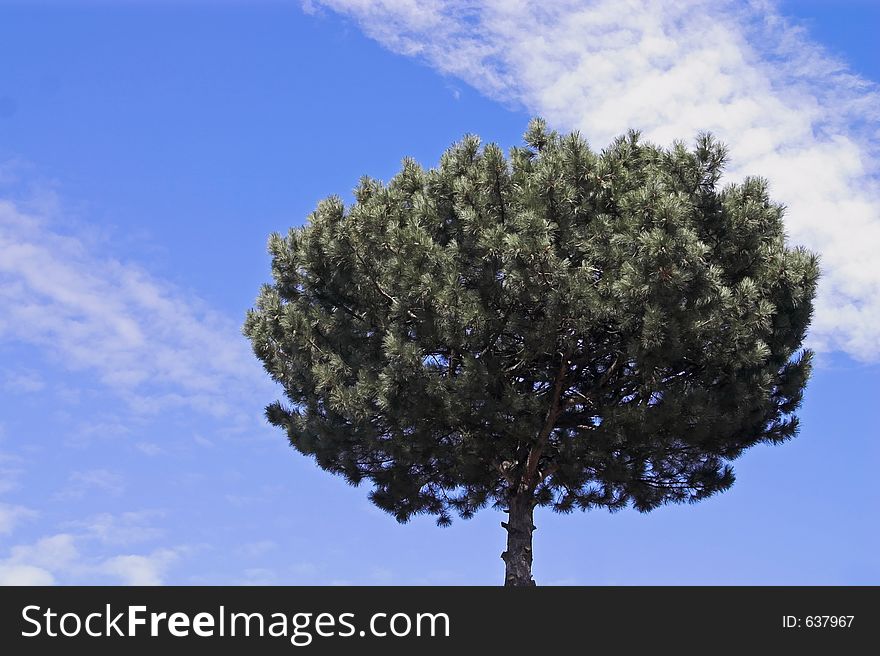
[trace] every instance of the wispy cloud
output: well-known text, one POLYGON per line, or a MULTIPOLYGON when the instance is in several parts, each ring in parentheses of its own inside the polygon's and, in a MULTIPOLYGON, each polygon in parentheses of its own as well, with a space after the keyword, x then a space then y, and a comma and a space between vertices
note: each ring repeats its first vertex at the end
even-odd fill
POLYGON ((243 576, 236 580, 236 584, 241 585, 257 585, 261 586, 272 585, 276 585, 280 582, 277 574, 274 570, 266 568, 248 568, 243 571, 243 576))
MULTIPOLYGON (((24 471, 21 465, 23 459, 19 456, 0 451, 0 494, 8 492, 17 488, 19 484, 19 480, 24 471)), ((0 533, 3 533, 3 519, 4 515, 3 510, 4 506, 0 502, 0 533)), ((1 439, 3 434, 0 434, 1 439)))
POLYGON ((162 584, 165 571, 179 558, 179 554, 173 549, 160 549, 148 555, 124 555, 113 557, 101 564, 100 571, 118 577, 124 585, 137 585, 146 586, 162 584))
POLYGON ((76 564, 79 554, 72 535, 63 533, 47 537, 29 545, 19 545, 12 547, 9 557, 0 561, 0 585, 50 585, 56 583, 56 578, 52 571, 65 570, 76 564))
POLYGON ((25 519, 31 518, 36 515, 35 511, 20 505, 13 505, 4 503, 0 503, 0 535, 6 534, 10 533, 19 522, 25 519))
MULTIPOLYGON (((18 481, 22 473, 22 469, 18 468, 4 466, 0 464, 0 489, 0 494, 8 492, 15 489, 18 485, 18 481)), ((2 526, 2 510, 0 510, 0 526, 2 526)), ((1 453, 0 456, 0 463, 4 462, 1 453)))
POLYGON ((75 471, 70 474, 67 486, 58 493, 57 498, 65 500, 80 499, 90 492, 94 492, 104 495, 118 496, 124 491, 124 479, 120 474, 103 469, 93 469, 82 471, 75 471))
MULTIPOLYGON (((267 384, 234 320, 217 313, 168 282, 150 275, 136 264, 101 255, 86 239, 60 231, 53 220, 37 211, 24 211, 20 203, 0 199, 0 330, 0 340, 32 344, 66 368, 91 372, 102 384, 124 400, 128 408, 144 414, 180 407, 227 419, 241 412, 236 405, 267 384)), ((5 382, 34 388, 36 381, 18 376, 5 382)))
POLYGON ((538 2, 526 0, 312 0, 303 7, 311 14, 320 5, 354 18, 365 33, 396 53, 418 57, 443 73, 460 78, 488 96, 524 107, 563 129, 578 129, 598 148, 628 128, 640 128, 648 139, 663 144, 709 129, 732 146, 731 181, 748 174, 770 178, 773 197, 788 205, 787 228, 792 239, 822 253, 823 275, 810 341, 820 350, 842 350, 863 361, 880 359, 880 190, 878 183, 880 96, 877 85, 856 76, 781 15, 772 2, 611 0, 538 2))
MULTIPOLYGON (((150 525, 150 521, 161 513, 153 512, 126 512, 120 515, 101 514, 82 521, 68 522, 66 530, 39 539, 34 543, 13 545, 6 555, 0 558, 0 585, 41 585, 112 582, 127 585, 162 585, 169 569, 192 551, 187 546, 159 547, 143 553, 132 553, 127 550, 133 543, 159 538, 162 532, 150 525), (121 547, 125 547, 123 554, 116 551, 121 547)), ((0 505, 0 520, 4 517, 5 507, 0 505)))
POLYGON ((247 559, 254 559, 259 558, 274 550, 278 549, 278 544, 271 540, 261 540, 259 541, 249 542, 239 546, 236 550, 236 553, 247 559))
POLYGON ((46 386, 45 382, 38 371, 18 369, 20 370, 7 370, 3 376, 2 389, 10 394, 27 394, 42 391, 46 386))
POLYGON ((114 546, 127 546, 159 538, 164 534, 163 530, 153 525, 153 520, 163 517, 163 513, 159 511, 131 511, 119 514, 101 513, 90 517, 84 520, 79 520, 68 523, 67 528, 76 530, 82 537, 96 540, 102 544, 114 546))
POLYGON ((54 576, 46 569, 30 565, 0 561, 0 586, 40 586, 53 585, 55 582, 54 576))
POLYGON ((164 453, 164 448, 153 442, 142 441, 135 444, 135 446, 139 451, 148 456, 157 456, 164 453))

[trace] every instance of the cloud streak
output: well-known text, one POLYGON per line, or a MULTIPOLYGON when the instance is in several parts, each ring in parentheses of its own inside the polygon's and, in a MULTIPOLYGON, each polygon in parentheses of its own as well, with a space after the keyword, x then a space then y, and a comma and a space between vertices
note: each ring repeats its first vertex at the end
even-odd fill
POLYGON ((866 362, 880 359, 880 194, 878 182, 880 97, 877 85, 853 74, 777 12, 772 2, 759 0, 747 3, 711 0, 685 0, 675 3, 629 0, 533 2, 526 0, 428 0, 319 0, 303 4, 309 14, 322 6, 354 19, 365 33, 392 51, 423 60, 442 73, 460 78, 486 95, 536 112, 561 129, 577 129, 599 148, 630 127, 640 129, 647 139, 663 144, 709 129, 732 147, 732 159, 727 180, 734 181, 746 175, 761 175, 770 179, 773 197, 788 206, 787 229, 792 240, 821 252, 823 273, 810 342, 821 351, 843 351, 866 362))
MULTIPOLYGON (((18 203, 0 199, 0 320, 0 340, 32 344, 68 369, 88 371, 124 399, 130 408, 145 414, 179 406, 214 416, 228 418, 238 413, 237 402, 265 389, 266 382, 236 324, 165 281, 153 277, 137 265, 95 253, 86 240, 61 232, 50 219, 38 212, 26 211, 18 203)), ((5 384, 22 388, 23 380, 6 378, 5 384)))
MULTIPOLYGON (((125 585, 161 585, 168 570, 192 550, 186 546, 156 548, 147 553, 107 553, 107 547, 124 546, 158 537, 162 533, 147 522, 156 513, 142 512, 130 512, 117 516, 104 513, 83 521, 70 523, 71 528, 83 529, 75 532, 65 531, 43 537, 32 543, 12 546, 4 557, 0 558, 0 585, 47 585, 77 583, 93 583, 104 580, 125 585)), ((0 522, 9 512, 9 507, 0 504, 0 522)))
POLYGON ((11 533, 14 528, 20 521, 34 517, 36 514, 33 510, 19 505, 13 505, 0 502, 0 535, 11 533))

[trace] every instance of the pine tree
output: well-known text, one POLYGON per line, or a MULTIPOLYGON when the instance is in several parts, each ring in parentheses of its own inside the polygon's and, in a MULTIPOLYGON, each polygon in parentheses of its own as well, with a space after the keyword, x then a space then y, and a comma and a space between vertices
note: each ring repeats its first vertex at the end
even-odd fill
POLYGON ((268 422, 284 429, 294 448, 354 484, 369 481, 371 501, 403 522, 420 513, 435 514, 438 525, 448 525, 455 514, 467 518, 488 504, 507 512, 506 585, 532 585, 533 509, 544 506, 561 513, 594 508, 652 510, 667 502, 694 502, 729 488, 735 480, 730 462, 754 444, 783 442, 797 433, 797 410, 809 374, 811 353, 800 348, 811 317, 818 275, 816 255, 786 245, 782 206, 769 200, 766 180, 755 177, 721 187, 726 148, 704 133, 691 149, 679 141, 667 149, 643 142, 636 131, 620 137, 601 153, 594 153, 577 133, 561 136, 536 118, 507 159, 498 147, 470 135, 444 153, 438 167, 427 171, 409 158, 389 184, 363 177, 349 208, 336 196, 322 201, 305 226, 269 238, 274 283, 263 287, 243 329, 271 377, 283 387, 289 404, 273 403, 267 407, 268 422))

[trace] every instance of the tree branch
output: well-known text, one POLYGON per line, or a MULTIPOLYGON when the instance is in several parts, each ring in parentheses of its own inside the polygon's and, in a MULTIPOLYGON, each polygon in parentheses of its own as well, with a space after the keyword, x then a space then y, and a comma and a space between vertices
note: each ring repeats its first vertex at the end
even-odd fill
POLYGON ((530 491, 534 488, 540 458, 547 443, 551 432, 561 412, 560 400, 569 363, 569 354, 567 351, 563 356, 555 378, 550 407, 546 416, 544 424, 535 443, 530 449, 526 464, 524 475, 519 486, 530 491))
MULTIPOLYGON (((397 299, 384 290, 377 280, 368 274, 368 266, 366 262, 359 252, 352 246, 350 246, 351 250, 361 264, 364 269, 364 273, 367 278, 381 295, 390 303, 394 305, 398 303, 397 299)), ((405 310, 409 317, 413 319, 419 318, 409 309, 405 310)))

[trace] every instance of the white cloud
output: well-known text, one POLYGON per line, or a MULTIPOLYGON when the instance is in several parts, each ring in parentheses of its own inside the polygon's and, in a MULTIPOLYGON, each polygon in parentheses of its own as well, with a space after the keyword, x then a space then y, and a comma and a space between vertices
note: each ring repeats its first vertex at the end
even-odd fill
POLYGON ((278 544, 271 540, 262 540, 260 541, 251 542, 241 545, 236 551, 245 558, 252 559, 259 558, 278 548, 278 544))
POLYGON ((160 549, 147 556, 139 555, 122 555, 113 557, 102 563, 99 569, 102 572, 118 578, 123 585, 138 585, 147 586, 162 585, 164 574, 168 567, 178 559, 180 555, 173 549, 160 549))
POLYGON ((109 555, 93 552, 88 543, 95 536, 87 534, 60 533, 43 538, 32 544, 15 545, 11 548, 8 556, 0 561, 0 585, 51 585, 57 582, 94 584, 105 579, 124 585, 162 585, 166 571, 188 550, 182 547, 157 549, 147 554, 129 554, 109 555))
POLYGON ((376 585, 393 585, 395 578, 394 572, 391 569, 383 567, 375 567, 375 566, 370 569, 369 576, 369 580, 376 585))
POLYGON ((3 384, 3 388, 5 391, 17 394, 24 393, 31 393, 41 391, 46 387, 45 381, 38 372, 31 370, 20 370, 16 371, 7 371, 4 377, 3 384))
MULTIPOLYGON (((18 481, 23 471, 22 469, 14 468, 0 467, 0 493, 5 493, 15 489, 18 487, 18 481)), ((0 519, 0 526, 2 526, 2 519, 0 519)), ((0 457, 0 462, 2 462, 2 457, 0 457)))
POLYGON ((775 10, 773 2, 610 0, 580 1, 474 0, 314 0, 308 7, 323 6, 354 18, 368 35, 395 52, 420 58, 443 73, 459 77, 488 96, 523 106, 561 129, 578 129, 598 148, 628 128, 640 128, 648 139, 663 144, 709 129, 732 147, 730 181, 751 173, 769 178, 774 198, 788 205, 787 228, 791 239, 821 253, 823 273, 810 343, 821 350, 842 350, 861 360, 880 359, 880 210, 880 186, 877 181, 880 101, 877 85, 851 73, 775 10))
POLYGON ((54 585, 55 580, 51 572, 41 568, 29 565, 21 565, 0 563, 0 586, 39 586, 54 585))
POLYGON ((152 520, 162 517, 163 513, 159 511, 141 511, 137 512, 126 512, 116 515, 108 513, 101 513, 83 520, 71 522, 67 526, 84 532, 80 536, 87 538, 94 539, 105 545, 128 545, 151 540, 161 537, 164 531, 152 525, 152 520))
POLYGON ((205 448, 211 448, 215 445, 212 441, 200 434, 195 434, 193 437, 194 442, 198 445, 205 448))
POLYGON ((34 517, 36 514, 33 510, 19 505, 13 505, 4 503, 0 503, 0 535, 7 534, 11 532, 20 521, 34 517))
POLYGON ((122 396, 130 408, 146 414, 181 406, 226 419, 241 413, 236 404, 268 384, 236 322, 209 309, 199 299, 188 297, 173 285, 148 274, 137 265, 99 254, 91 240, 61 232, 50 217, 59 211, 56 200, 26 212, 21 203, 0 199, 0 336, 0 340, 34 344, 68 368, 93 372, 105 386, 122 396))
POLYGON ((39 540, 33 544, 13 546, 8 557, 1 564, 7 566, 21 566, 34 567, 48 571, 68 569, 78 561, 80 556, 79 551, 74 543, 76 538, 69 533, 60 533, 39 540))
MULTIPOLYGON (((24 472, 24 468, 14 465, 19 465, 22 461, 22 457, 6 452, 0 451, 0 493, 5 493, 18 488, 20 478, 24 472)), ((3 508, 9 508, 10 506, 0 503, 0 533, 3 533, 3 508)), ((0 439, 2 439, 2 426, 0 426, 0 439)))
POLYGON ((249 586, 253 585, 258 586, 277 585, 279 582, 279 578, 275 571, 267 568, 248 568, 244 570, 243 575, 235 584, 249 586))
POLYGON ((91 492, 95 492, 105 495, 118 496, 124 491, 124 479, 120 474, 104 469, 93 469, 82 471, 75 471, 70 474, 68 485, 57 494, 59 499, 79 499, 91 492))
POLYGON ((77 422, 71 429, 70 434, 66 439, 67 443, 78 444, 87 444, 96 440, 112 440, 126 436, 131 433, 131 427, 111 416, 102 417, 97 415, 91 415, 84 420, 77 422))
POLYGON ((142 441, 135 444, 135 446, 139 451, 148 456, 157 456, 164 453, 164 449, 156 443, 150 442, 142 441))

